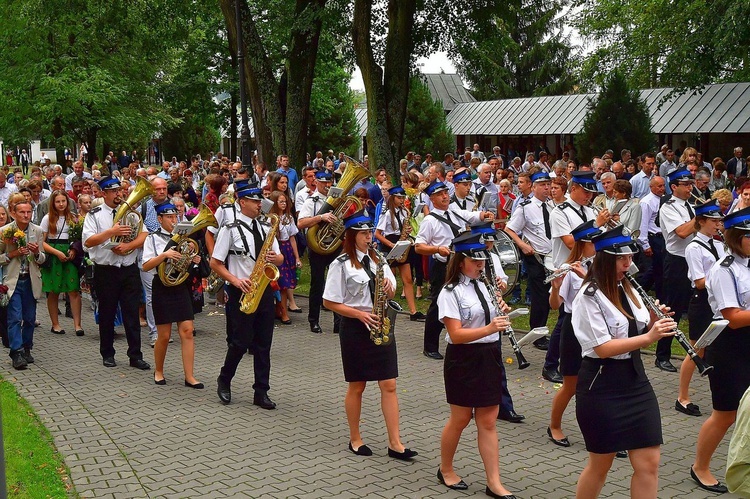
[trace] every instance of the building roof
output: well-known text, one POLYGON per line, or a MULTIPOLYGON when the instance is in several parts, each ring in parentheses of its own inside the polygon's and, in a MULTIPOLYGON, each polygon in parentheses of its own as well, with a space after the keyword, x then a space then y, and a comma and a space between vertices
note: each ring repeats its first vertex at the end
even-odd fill
MULTIPOLYGON (((589 101, 597 94, 571 95, 512 99, 464 103, 458 105, 446 117, 454 135, 572 135, 581 132, 589 101)), ((663 97, 671 92, 672 88, 641 90, 641 96, 647 104, 651 117, 653 133, 666 134, 697 133, 750 133, 750 82, 708 85, 697 91, 673 95, 660 106, 663 97)))
POLYGON ((458 74, 430 73, 423 73, 422 76, 432 96, 433 100, 442 102, 444 110, 447 112, 452 110, 459 104, 464 103, 475 102, 476 100, 463 85, 462 81, 458 74))

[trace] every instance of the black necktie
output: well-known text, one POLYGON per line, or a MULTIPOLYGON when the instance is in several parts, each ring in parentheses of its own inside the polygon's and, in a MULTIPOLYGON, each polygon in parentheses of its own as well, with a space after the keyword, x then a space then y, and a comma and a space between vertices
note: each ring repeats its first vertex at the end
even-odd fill
POLYGON ((478 283, 476 279, 471 279, 471 283, 473 284, 475 291, 478 297, 484 312, 485 320, 485 324, 490 324, 490 312, 488 304, 480 288, 478 283))
POLYGON ((252 230, 255 248, 256 261, 263 245, 263 237, 260 232, 260 228, 257 220, 253 220, 252 230))
POLYGON ((716 260, 718 260, 719 259, 717 250, 716 249, 714 245, 713 239, 709 239, 710 252, 711 252, 715 259, 716 260))
POLYGON ((584 207, 582 206, 580 206, 580 213, 582 220, 584 223, 588 221, 587 218, 584 207))
POLYGON ((118 210, 114 209, 112 211, 112 215, 113 223, 116 217, 117 211, 118 210))
POLYGON ((370 267, 370 259, 368 255, 365 255, 362 259, 361 263, 370 280, 368 284, 369 289, 371 298, 374 304, 375 280, 375 276, 370 267))
POLYGON ((551 240, 551 230, 549 222, 549 214, 546 203, 542 202, 542 208, 545 230, 545 232, 546 238, 551 240))
POLYGON ((689 214, 691 219, 695 217, 694 211, 693 210, 690 205, 687 201, 685 201, 685 205, 689 214))

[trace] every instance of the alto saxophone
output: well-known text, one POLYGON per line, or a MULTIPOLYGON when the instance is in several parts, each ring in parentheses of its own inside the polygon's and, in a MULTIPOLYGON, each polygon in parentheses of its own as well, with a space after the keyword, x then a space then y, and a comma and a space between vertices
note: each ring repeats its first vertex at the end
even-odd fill
MULTIPOLYGON (((408 231, 409 228, 411 228, 411 224, 412 216, 407 209, 407 216, 403 222, 400 236, 398 241, 403 241, 407 239, 407 238, 412 239, 408 231)), ((410 252, 412 248, 407 248, 400 257, 394 260, 396 264, 402 264, 406 262, 410 252)))
POLYGON ((373 305, 372 314, 379 318, 378 326, 369 328, 371 341, 377 346, 390 344, 392 332, 394 331, 396 314, 402 309, 397 302, 388 299, 384 289, 385 276, 384 271, 386 263, 385 257, 378 251, 373 243, 370 248, 374 251, 378 258, 377 268, 375 278, 375 289, 373 299, 373 305))
POLYGON ((255 265, 252 272, 249 277, 250 285, 250 290, 242 294, 240 300, 240 311, 246 314, 251 314, 256 312, 264 292, 269 283, 273 281, 277 281, 280 275, 279 269, 273 264, 266 261, 266 256, 271 248, 277 234, 280 223, 280 219, 278 215, 274 214, 270 214, 266 216, 271 222, 271 228, 266 235, 265 241, 260 251, 257 255, 255 265))

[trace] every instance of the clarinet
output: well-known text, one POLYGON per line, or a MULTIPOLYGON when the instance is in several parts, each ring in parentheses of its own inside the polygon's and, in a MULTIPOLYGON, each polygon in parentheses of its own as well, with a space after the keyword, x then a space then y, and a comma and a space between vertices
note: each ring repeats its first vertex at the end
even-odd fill
MULTIPOLYGON (((689 342, 684 334, 675 325, 675 338, 681 346, 690 357, 695 364, 701 376, 706 376, 714 367, 707 364, 697 353, 689 342)), ((625 272, 625 276, 643 300, 645 305, 653 312, 658 319, 669 318, 661 310, 655 302, 643 289, 634 277, 629 272, 625 272)))
MULTIPOLYGON (((502 335, 507 335, 511 344, 513 350, 517 358, 518 365, 520 370, 527 368, 530 364, 525 358, 515 336, 515 333, 510 323, 502 335)), ((498 315, 505 315, 502 310, 499 304, 496 293, 496 288, 490 280, 490 278, 485 272, 481 272, 480 278, 485 284, 491 296, 493 306, 495 307, 498 315)))

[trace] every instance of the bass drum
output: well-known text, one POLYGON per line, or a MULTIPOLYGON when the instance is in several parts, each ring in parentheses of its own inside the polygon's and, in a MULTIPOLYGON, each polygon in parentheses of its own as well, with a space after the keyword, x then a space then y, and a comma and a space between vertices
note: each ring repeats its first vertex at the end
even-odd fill
POLYGON ((508 277, 507 286, 503 294, 504 297, 508 296, 519 283, 520 277, 520 256, 516 246, 508 235, 504 232, 500 230, 495 232, 499 240, 494 245, 493 251, 500 257, 503 270, 508 277))

